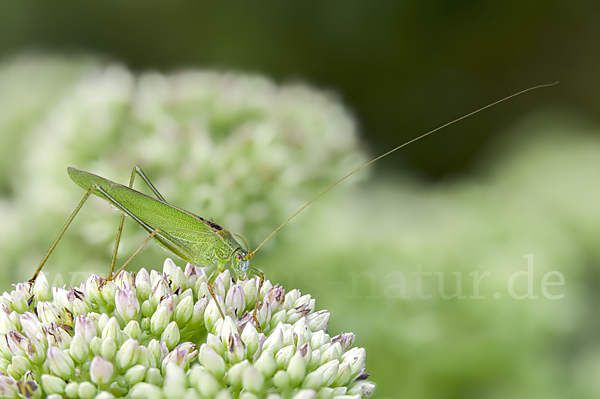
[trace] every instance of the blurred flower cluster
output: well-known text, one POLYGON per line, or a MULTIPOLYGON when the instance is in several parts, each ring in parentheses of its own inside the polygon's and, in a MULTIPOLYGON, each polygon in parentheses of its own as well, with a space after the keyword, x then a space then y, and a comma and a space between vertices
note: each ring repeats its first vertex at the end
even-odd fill
MULTIPOLYGON (((127 185, 133 166, 139 164, 170 203, 216 222, 231 231, 243 235, 252 247, 257 245, 284 220, 322 189, 361 163, 363 157, 358 150, 355 123, 335 96, 300 83, 279 85, 264 77, 221 72, 191 71, 168 74, 149 72, 136 75, 122 66, 93 59, 23 56, 0 64, 0 182, 0 217, 5 227, 0 233, 0 269, 12 277, 4 281, 22 281, 43 255, 69 214, 84 194, 67 176, 66 167, 73 166, 127 185)), ((66 236, 80 235, 78 240, 65 239, 47 267, 47 273, 54 273, 53 263, 70 270, 80 261, 98 274, 105 269, 115 235, 118 218, 104 202, 94 199, 86 204, 79 227, 66 236)), ((145 239, 145 233, 131 223, 124 228, 122 250, 131 252, 145 239)), ((152 263, 151 249, 140 254, 140 258, 152 263)), ((135 189, 149 192, 142 182, 135 182, 135 189)))
POLYGON ((0 393, 1 397, 98 398, 128 397, 139 398, 259 398, 299 398, 370 397, 375 385, 365 379, 365 349, 353 347, 354 335, 346 332, 331 338, 326 332, 330 314, 326 311, 315 311, 315 300, 295 289, 287 293, 267 280, 258 293, 258 278, 234 281, 227 270, 216 278, 213 289, 226 318, 222 319, 216 304, 209 293, 204 270, 188 264, 184 271, 167 258, 162 272, 141 270, 137 273, 122 272, 114 281, 107 281, 93 275, 78 287, 66 288, 51 287, 42 272, 34 284, 19 283, 15 290, 0 297, 0 393), (251 316, 257 300, 256 314, 251 316))

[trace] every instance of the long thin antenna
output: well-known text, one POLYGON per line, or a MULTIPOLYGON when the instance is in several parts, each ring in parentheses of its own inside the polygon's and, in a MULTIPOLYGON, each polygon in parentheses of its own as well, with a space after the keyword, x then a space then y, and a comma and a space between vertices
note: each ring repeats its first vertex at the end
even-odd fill
POLYGON ((508 96, 485 106, 458 118, 404 143, 375 158, 356 169, 335 182, 321 192, 295 213, 284 222, 275 230, 251 253, 246 256, 246 260, 252 258, 259 249, 276 233, 291 220, 325 193, 346 179, 359 171, 384 157, 406 146, 446 127, 462 120, 507 100, 520 95, 529 91, 558 84, 558 81, 553 83, 540 85, 528 88, 508 96))

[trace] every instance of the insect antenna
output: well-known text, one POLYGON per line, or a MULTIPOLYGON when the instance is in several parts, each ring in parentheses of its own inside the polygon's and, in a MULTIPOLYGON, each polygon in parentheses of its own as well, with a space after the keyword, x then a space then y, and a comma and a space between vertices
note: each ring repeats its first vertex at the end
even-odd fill
POLYGON ((460 121, 480 112, 512 98, 520 95, 532 90, 545 87, 553 86, 559 83, 558 81, 552 83, 539 85, 528 88, 503 98, 462 116, 423 134, 400 145, 375 158, 349 173, 326 188, 301 208, 284 222, 276 229, 253 251, 245 257, 246 260, 252 258, 255 254, 271 237, 296 216, 324 194, 349 177, 375 162, 408 145, 440 130, 448 126, 460 121))
POLYGON ((242 240, 245 244, 246 248, 246 252, 250 252, 249 246, 247 242, 241 235, 234 233, 232 234, 234 235, 242 240))

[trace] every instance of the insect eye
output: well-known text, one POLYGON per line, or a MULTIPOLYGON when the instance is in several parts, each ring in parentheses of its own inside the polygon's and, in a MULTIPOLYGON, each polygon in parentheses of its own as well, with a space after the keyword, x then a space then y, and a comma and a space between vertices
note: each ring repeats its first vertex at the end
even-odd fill
POLYGON ((242 256, 238 254, 237 256, 236 254, 236 258, 239 262, 240 261, 242 260, 242 256))

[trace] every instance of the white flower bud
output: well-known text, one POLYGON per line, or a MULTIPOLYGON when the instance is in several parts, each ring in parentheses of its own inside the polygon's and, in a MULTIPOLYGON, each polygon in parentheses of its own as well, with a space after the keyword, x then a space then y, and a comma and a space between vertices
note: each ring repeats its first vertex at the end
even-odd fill
POLYGON ((228 309, 230 307, 234 309, 234 313, 238 318, 244 312, 246 305, 245 297, 244 292, 242 287, 238 285, 234 285, 227 293, 225 300, 225 305, 228 309))
POLYGON ((6 336, 7 344, 12 356, 25 356, 27 348, 27 338, 17 331, 10 330, 6 336))
POLYGON ((182 269, 178 267, 176 267, 170 275, 171 285, 174 292, 177 292, 178 289, 180 292, 185 291, 189 286, 189 284, 182 269))
POLYGON ((72 377, 74 374, 74 363, 71 357, 67 353, 60 349, 56 347, 48 347, 47 357, 49 362, 50 369, 54 372, 53 373, 65 379, 73 378, 72 377))
POLYGON ((353 379, 363 372, 366 362, 366 350, 363 348, 354 348, 342 355, 342 361, 349 364, 351 369, 351 378, 353 379))
POLYGON ((287 319, 287 312, 285 309, 281 309, 283 310, 280 310, 271 317, 270 326, 271 328, 275 328, 279 323, 285 323, 287 319))
POLYGON ((42 365, 46 359, 46 355, 47 347, 46 341, 36 337, 29 338, 28 352, 28 356, 30 361, 37 365, 42 365))
POLYGON ((243 288, 245 296, 246 304, 247 307, 254 306, 257 297, 258 285, 257 287, 258 281, 257 279, 250 279, 244 284, 243 288))
POLYGON ((354 334, 350 332, 351 333, 342 333, 332 339, 332 343, 339 342, 340 342, 343 351, 346 351, 351 347, 354 342, 355 336, 354 334))
POLYGON ((136 319, 140 310, 140 304, 135 294, 131 288, 126 288, 123 290, 117 289, 116 293, 115 302, 115 307, 118 314, 122 317, 125 322, 136 319))
POLYGON ((33 289, 33 293, 35 300, 39 302, 42 301, 49 301, 52 299, 52 295, 47 278, 43 272, 40 272, 37 277, 34 284, 33 289))
POLYGON ((41 324, 37 316, 32 311, 26 311, 21 317, 21 324, 22 330, 26 336, 31 337, 39 335, 37 334, 42 334, 41 324))
POLYGON ((43 374, 41 377, 41 383, 45 393, 48 394, 60 394, 60 395, 64 394, 66 383, 62 378, 55 376, 47 374, 43 374))
POLYGON ((17 398, 17 391, 18 393, 16 382, 13 378, 5 375, 0 375, 0 395, 4 398, 17 398))
POLYGON ((221 275, 220 275, 218 276, 217 276, 212 285, 212 289, 215 296, 220 296, 218 297, 224 298, 226 293, 225 286, 225 285, 221 277, 221 275))
POLYGON ((110 383, 114 372, 114 368, 113 363, 99 356, 95 356, 91 362, 89 372, 91 380, 96 384, 100 386, 104 386, 110 383))
POLYGON ((265 327, 269 325, 268 323, 269 323, 271 316, 271 312, 270 303, 268 302, 262 302, 259 306, 257 310, 256 317, 258 322, 261 327, 265 327))
POLYGON ((304 388, 313 389, 318 389, 322 387, 323 373, 314 371, 315 372, 308 373, 304 379, 302 383, 302 387, 304 388))
POLYGON ((293 305, 300 297, 300 291, 296 289, 289 291, 285 296, 285 299, 283 304, 282 307, 287 310, 288 310, 292 309, 293 305))
POLYGON ((246 359, 247 353, 246 347, 239 334, 230 334, 228 341, 228 358, 229 362, 233 364, 238 363, 246 359))
MULTIPOLYGON (((49 325, 53 323, 59 323, 60 321, 58 308, 51 302, 47 302, 38 302, 37 307, 37 312, 40 322, 44 323, 49 325)), ((3 312, 0 312, 0 332, 5 333, 9 331, 3 332, 4 328, 3 312)))
POLYGON ((151 293, 149 299, 155 308, 168 293, 169 295, 169 290, 163 278, 159 276, 154 282, 151 293))
POLYGON ((327 329, 328 322, 330 317, 330 312, 323 310, 309 315, 307 317, 308 324, 312 331, 325 330, 327 329))
POLYGON ((281 391, 284 391, 288 389, 290 385, 289 378, 288 374, 284 371, 280 370, 275 373, 275 374, 272 380, 272 381, 276 388, 277 388, 281 391))
POLYGON ((118 367, 123 370, 127 369, 131 367, 137 363, 139 356, 139 342, 134 339, 127 339, 118 350, 116 356, 115 361, 118 367))
POLYGON ((259 334, 255 327, 254 327, 252 323, 247 323, 244 327, 241 336, 242 341, 246 344, 247 351, 247 355, 250 357, 256 353, 259 348, 260 342, 262 337, 264 340, 264 334, 259 334))
POLYGON ((210 346, 206 344, 202 344, 200 348, 199 354, 199 358, 200 362, 208 372, 209 372, 218 380, 222 380, 224 376, 227 369, 225 362, 221 356, 210 346))
POLYGON ((269 302, 273 313, 276 313, 284 302, 285 300, 285 290, 277 285, 269 290, 265 296, 265 301, 269 302))
POLYGON ((26 357, 22 356, 13 356, 11 360, 12 368, 13 372, 17 373, 22 376, 27 370, 31 369, 31 364, 26 357))
POLYGON ((240 390, 242 385, 242 378, 244 369, 249 366, 249 363, 246 359, 245 361, 233 365, 228 371, 226 377, 226 381, 230 387, 231 387, 235 390, 240 390))
POLYGON ((65 390, 66 395, 70 398, 77 398, 78 396, 78 389, 79 383, 77 382, 72 382, 74 381, 70 382, 66 385, 65 390))
POLYGON ((179 343, 180 339, 180 332, 177 324, 174 320, 173 322, 169 323, 165 329, 161 336, 161 340, 165 342, 167 348, 172 349, 179 343))
MULTIPOLYGON (((217 321, 222 319, 219 310, 219 308, 213 298, 211 297, 209 300, 208 304, 204 313, 204 323, 207 330, 211 332, 214 331, 214 326, 217 321)), ((223 308, 220 303, 221 310, 223 308)), ((216 297, 219 298, 221 297, 216 297)))
POLYGON ((92 318, 84 316, 77 316, 75 320, 74 332, 82 337, 85 341, 90 342, 93 338, 97 336, 97 331, 96 326, 92 318))
POLYGON ((137 363, 145 368, 156 367, 158 363, 157 362, 153 354, 149 351, 147 347, 143 346, 140 346, 138 350, 139 352, 139 357, 137 363))

